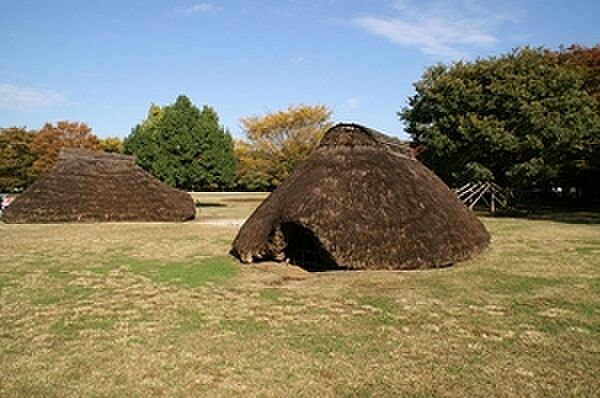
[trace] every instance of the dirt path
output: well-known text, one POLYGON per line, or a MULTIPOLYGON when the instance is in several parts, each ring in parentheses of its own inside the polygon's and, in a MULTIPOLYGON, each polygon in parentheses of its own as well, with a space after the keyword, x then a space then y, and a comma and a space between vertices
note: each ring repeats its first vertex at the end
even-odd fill
POLYGON ((211 225, 240 225, 240 226, 247 220, 245 219, 215 219, 209 220, 211 219, 207 220, 203 220, 197 222, 200 224, 211 225))

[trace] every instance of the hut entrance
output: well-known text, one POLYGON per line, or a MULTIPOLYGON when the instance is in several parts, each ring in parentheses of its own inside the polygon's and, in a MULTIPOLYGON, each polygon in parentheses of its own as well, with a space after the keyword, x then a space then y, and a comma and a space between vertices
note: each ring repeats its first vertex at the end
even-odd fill
POLYGON ((284 251, 286 256, 290 262, 312 272, 323 272, 343 269, 343 267, 338 266, 330 255, 322 246, 320 242, 313 232, 295 223, 283 223, 280 227, 287 245, 284 251))

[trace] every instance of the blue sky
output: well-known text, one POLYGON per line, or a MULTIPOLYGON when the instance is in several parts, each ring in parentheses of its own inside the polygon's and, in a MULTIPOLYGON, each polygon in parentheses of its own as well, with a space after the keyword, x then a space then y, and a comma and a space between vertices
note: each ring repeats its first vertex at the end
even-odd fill
POLYGON ((324 104, 332 109, 334 121, 358 122, 403 137, 403 128, 396 115, 413 91, 412 85, 430 64, 501 54, 521 45, 557 47, 574 43, 590 46, 600 42, 600 0, 494 1, 465 0, 443 1, 391 0, 293 0, 269 1, 231 0, 123 1, 111 0, 0 0, 0 127, 19 126, 38 128, 48 121, 68 120, 87 122, 99 137, 126 136, 134 125, 144 119, 151 103, 171 104, 179 94, 185 94, 198 106, 207 104, 215 108, 224 124, 238 139, 243 137, 239 118, 284 109, 293 104, 324 104))

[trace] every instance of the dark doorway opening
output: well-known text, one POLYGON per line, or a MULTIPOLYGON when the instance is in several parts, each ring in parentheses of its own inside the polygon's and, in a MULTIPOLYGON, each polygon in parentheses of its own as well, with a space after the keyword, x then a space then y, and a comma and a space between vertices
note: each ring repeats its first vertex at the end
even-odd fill
POLYGON ((281 228, 286 243, 285 254, 291 263, 299 266, 310 272, 321 272, 341 270, 346 269, 336 264, 331 256, 322 246, 320 242, 313 232, 300 225, 293 223, 282 223, 281 228))

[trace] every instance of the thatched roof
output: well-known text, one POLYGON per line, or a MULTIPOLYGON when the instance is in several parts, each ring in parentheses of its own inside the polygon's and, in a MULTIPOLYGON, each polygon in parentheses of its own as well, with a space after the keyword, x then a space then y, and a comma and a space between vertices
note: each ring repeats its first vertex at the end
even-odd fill
POLYGON ((232 254, 244 262, 264 260, 288 260, 309 269, 319 270, 340 268, 363 269, 415 269, 447 266, 470 257, 484 249, 489 243, 489 234, 473 213, 465 207, 436 175, 412 157, 410 149, 400 141, 355 124, 340 124, 328 130, 318 147, 308 159, 297 166, 289 178, 262 203, 242 227, 233 243, 232 254))
POLYGON ((195 205, 190 195, 166 185, 146 172, 137 165, 133 156, 69 149, 63 149, 55 166, 48 172, 41 176, 8 207, 2 219, 8 223, 42 223, 108 221, 185 221, 195 217, 195 205))

